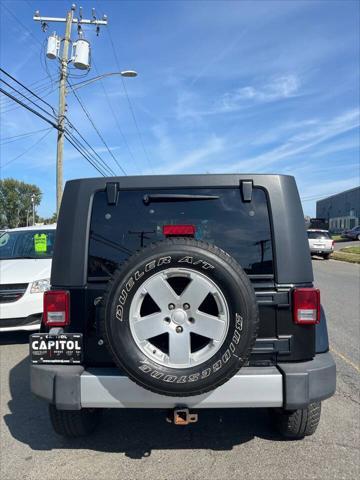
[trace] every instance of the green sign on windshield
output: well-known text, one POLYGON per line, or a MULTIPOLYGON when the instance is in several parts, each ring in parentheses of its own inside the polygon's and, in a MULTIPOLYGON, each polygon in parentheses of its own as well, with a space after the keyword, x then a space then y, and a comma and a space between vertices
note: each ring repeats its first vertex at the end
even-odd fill
POLYGON ((42 253, 47 252, 47 235, 45 234, 35 234, 34 237, 34 248, 36 253, 42 253))

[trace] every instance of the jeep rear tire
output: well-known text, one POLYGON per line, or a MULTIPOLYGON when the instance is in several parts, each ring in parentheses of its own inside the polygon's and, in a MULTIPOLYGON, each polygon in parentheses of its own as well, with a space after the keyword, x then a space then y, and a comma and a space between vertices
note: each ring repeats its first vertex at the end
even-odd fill
POLYGON ((94 431, 98 425, 101 417, 102 411, 101 409, 92 409, 70 410, 58 410, 55 405, 49 403, 49 414, 51 423, 53 428, 57 434, 70 438, 74 438, 88 435, 94 431))
POLYGON ((149 390, 164 395, 184 397, 201 394, 212 390, 224 383, 240 369, 248 359, 257 335, 259 316, 255 293, 246 274, 233 258, 216 246, 187 238, 177 238, 152 244, 135 254, 114 274, 103 300, 101 328, 106 345, 116 364, 136 383, 149 390))
POLYGON ((301 439, 307 436, 313 435, 315 432, 319 423, 321 414, 321 402, 316 402, 308 405, 307 407, 300 409, 288 411, 283 409, 271 409, 270 412, 273 418, 276 428, 281 435, 288 439, 301 439))

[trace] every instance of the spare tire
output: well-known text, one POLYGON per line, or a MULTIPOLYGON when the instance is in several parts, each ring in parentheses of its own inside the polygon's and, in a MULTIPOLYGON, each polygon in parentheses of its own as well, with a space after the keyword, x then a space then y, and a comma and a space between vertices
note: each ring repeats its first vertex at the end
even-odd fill
POLYGON ((117 366, 124 371, 134 382, 151 391, 165 395, 182 397, 201 394, 213 390, 235 375, 248 359, 256 338, 259 320, 258 309, 254 291, 246 274, 234 259, 224 251, 213 245, 187 238, 175 238, 152 244, 133 255, 114 275, 104 296, 101 322, 105 343, 117 366))

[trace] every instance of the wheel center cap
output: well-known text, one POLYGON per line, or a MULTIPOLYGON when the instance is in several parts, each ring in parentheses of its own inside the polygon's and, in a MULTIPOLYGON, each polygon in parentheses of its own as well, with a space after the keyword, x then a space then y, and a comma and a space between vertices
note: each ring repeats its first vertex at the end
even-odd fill
POLYGON ((171 316, 171 320, 178 325, 184 325, 187 319, 187 315, 185 311, 184 310, 179 308, 179 309, 174 310, 171 316))

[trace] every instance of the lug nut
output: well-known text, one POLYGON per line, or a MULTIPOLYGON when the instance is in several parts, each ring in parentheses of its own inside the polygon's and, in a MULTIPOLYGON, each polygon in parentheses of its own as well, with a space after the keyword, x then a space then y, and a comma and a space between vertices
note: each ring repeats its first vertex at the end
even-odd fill
POLYGON ((176 328, 176 332, 178 333, 182 333, 183 332, 183 328, 181 326, 177 326, 176 328))
POLYGON ((196 320, 192 317, 190 317, 189 320, 190 323, 194 323, 195 321, 196 320))
POLYGON ((172 303, 171 302, 168 306, 169 310, 174 310, 175 309, 175 305, 172 303))
POLYGON ((169 317, 165 317, 164 320, 166 323, 170 323, 170 321, 171 321, 169 317))
POLYGON ((185 310, 189 310, 190 309, 190 305, 188 303, 184 303, 183 307, 185 310))

